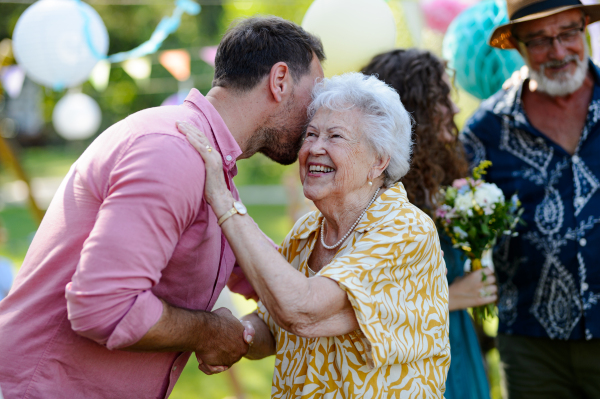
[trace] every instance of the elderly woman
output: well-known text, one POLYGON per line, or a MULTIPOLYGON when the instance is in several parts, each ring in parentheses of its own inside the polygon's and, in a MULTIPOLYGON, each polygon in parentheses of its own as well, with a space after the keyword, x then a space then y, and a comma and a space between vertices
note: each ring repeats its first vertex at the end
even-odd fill
POLYGON ((262 235, 241 204, 235 203, 223 180, 220 157, 202 134, 187 124, 180 128, 205 160, 207 175, 205 193, 240 264, 261 299, 257 312, 243 317, 248 331, 254 330, 254 340, 246 357, 254 359, 276 354, 272 393, 273 398, 359 398, 416 397, 441 398, 450 361, 448 334, 448 292, 443 259, 435 226, 427 215, 408 202, 404 188, 398 181, 409 171, 411 120, 394 90, 374 77, 354 73, 323 80, 316 86, 309 112, 310 121, 299 155, 300 175, 305 196, 319 209, 302 217, 287 236, 278 253, 262 235))

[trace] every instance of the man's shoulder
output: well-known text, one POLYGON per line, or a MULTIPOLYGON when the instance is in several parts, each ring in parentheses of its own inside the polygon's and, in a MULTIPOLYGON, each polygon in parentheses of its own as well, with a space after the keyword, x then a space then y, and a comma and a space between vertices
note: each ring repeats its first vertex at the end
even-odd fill
POLYGON ((210 129, 210 125, 201 113, 196 112, 184 105, 178 105, 176 106, 163 106, 145 109, 137 112, 129 116, 124 120, 131 135, 134 139, 138 137, 150 134, 159 134, 171 136, 177 139, 181 139, 185 140, 185 135, 177 130, 176 122, 179 121, 191 122, 198 126, 202 130, 210 129))
POLYGON ((515 104, 516 90, 512 89, 507 90, 501 89, 492 96, 482 102, 473 115, 468 119, 466 126, 470 128, 476 127, 482 124, 487 124, 493 121, 498 120, 504 115, 510 114, 511 111, 515 104))

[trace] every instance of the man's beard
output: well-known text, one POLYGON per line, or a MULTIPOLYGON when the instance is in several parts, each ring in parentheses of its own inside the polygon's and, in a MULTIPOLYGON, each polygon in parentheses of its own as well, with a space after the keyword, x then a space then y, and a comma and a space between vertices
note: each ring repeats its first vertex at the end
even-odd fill
MULTIPOLYGON (((299 151, 303 141, 304 132, 306 128, 306 121, 295 121, 290 117, 284 122, 285 116, 256 130, 246 145, 247 151, 251 154, 259 152, 276 162, 283 165, 289 165, 293 163, 297 160, 299 151)), ((290 115, 287 111, 285 115, 290 115)))
POLYGON ((538 83, 537 90, 545 93, 553 97, 565 96, 573 93, 581 87, 586 77, 588 70, 588 59, 589 51, 586 44, 584 60, 580 60, 578 55, 570 55, 559 61, 551 61, 540 65, 540 71, 534 71, 530 66, 530 77, 538 83), (573 61, 576 61, 577 67, 573 73, 565 72, 557 73, 554 78, 550 79, 545 74, 545 69, 549 67, 559 67, 573 61))
POLYGON ((295 98, 293 93, 289 100, 287 109, 279 116, 273 117, 262 126, 256 130, 246 145, 247 151, 252 154, 256 152, 259 152, 276 162, 283 165, 289 165, 293 163, 297 160, 299 151, 302 143, 307 121, 304 119, 300 120, 293 116, 297 114, 294 110, 295 98))
MULTIPOLYGON (((272 160, 283 165, 289 165, 296 162, 300 148, 302 144, 302 135, 295 141, 290 141, 289 138, 297 134, 298 127, 290 128, 285 127, 279 128, 264 127, 257 131, 254 136, 249 142, 253 142, 255 137, 260 141, 260 145, 257 150, 272 160)), ((302 126, 300 129, 304 129, 302 126)))

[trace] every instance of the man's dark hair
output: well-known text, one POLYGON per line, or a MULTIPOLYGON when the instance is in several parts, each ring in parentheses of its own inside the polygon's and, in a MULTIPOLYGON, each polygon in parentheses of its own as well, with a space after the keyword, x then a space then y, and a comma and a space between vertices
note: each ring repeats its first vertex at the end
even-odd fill
POLYGON ((215 73, 212 85, 243 91, 252 89, 266 76, 270 73, 272 66, 278 62, 286 62, 291 72, 292 78, 296 81, 309 72, 314 53, 321 62, 325 59, 322 43, 319 39, 294 23, 278 17, 253 17, 242 21, 229 29, 223 38, 218 48, 215 60, 215 73))

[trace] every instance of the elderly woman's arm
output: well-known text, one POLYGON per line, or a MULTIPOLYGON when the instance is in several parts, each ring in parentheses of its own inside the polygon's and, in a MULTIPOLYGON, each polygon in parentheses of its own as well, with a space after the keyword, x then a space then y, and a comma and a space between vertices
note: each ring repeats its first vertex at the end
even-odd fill
MULTIPOLYGON (((263 235, 249 216, 240 217, 236 215, 226 220, 221 226, 222 230, 235 254, 238 262, 263 303, 277 324, 286 330, 302 337, 338 336, 355 330, 359 328, 354 311, 345 291, 334 281, 324 277, 308 278, 291 266, 263 235)), ((207 173, 205 187, 205 197, 216 215, 223 215, 233 207, 234 199, 227 187, 222 175, 222 160, 216 151, 211 153, 207 149, 208 141, 204 135, 194 127, 186 123, 178 123, 179 130, 187 135, 188 139, 204 159, 207 173)))
MULTIPOLYGON (((291 266, 262 235, 249 217, 231 217, 221 226, 244 272, 273 318, 280 327, 297 335, 305 337, 337 336, 353 331, 359 328, 354 311, 345 291, 341 289, 337 283, 325 277, 308 278, 291 266)), ((224 214, 230 207, 217 206, 215 210, 216 214, 224 214)), ((225 195, 222 201, 233 203, 233 198, 228 199, 225 195)))
POLYGON ((272 355, 276 353, 276 343, 273 335, 270 330, 268 325, 258 316, 256 311, 241 318, 241 321, 245 328, 245 333, 253 335, 253 339, 248 351, 244 357, 253 360, 258 360, 272 355))

